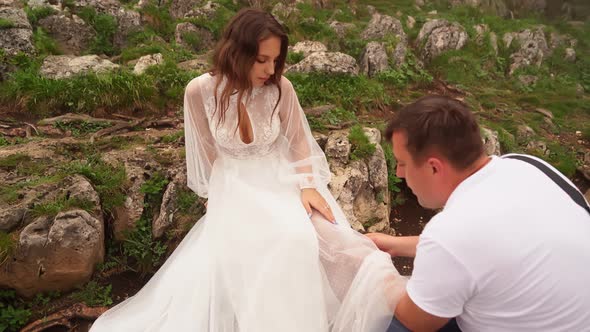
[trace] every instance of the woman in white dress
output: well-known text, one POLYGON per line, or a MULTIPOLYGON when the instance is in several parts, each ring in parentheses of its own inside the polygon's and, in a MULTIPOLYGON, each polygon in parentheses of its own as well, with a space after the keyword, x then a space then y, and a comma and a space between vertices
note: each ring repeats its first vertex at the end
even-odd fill
POLYGON ((91 332, 124 331, 271 332, 386 331, 399 296, 406 282, 396 271, 388 254, 379 251, 369 239, 351 229, 342 211, 327 188, 330 173, 325 156, 313 137, 292 85, 282 74, 287 53, 288 40, 284 29, 270 14, 254 9, 243 9, 230 21, 215 51, 213 70, 192 80, 186 88, 184 110, 188 186, 200 196, 208 199, 207 213, 193 228, 152 279, 134 296, 106 312, 92 325, 91 332))

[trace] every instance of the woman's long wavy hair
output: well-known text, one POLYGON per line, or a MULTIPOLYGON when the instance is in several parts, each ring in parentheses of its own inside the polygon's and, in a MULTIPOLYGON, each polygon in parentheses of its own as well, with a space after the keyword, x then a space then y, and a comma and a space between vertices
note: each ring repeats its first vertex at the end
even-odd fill
MULTIPOLYGON (((246 8, 239 11, 231 20, 226 27, 220 40, 216 46, 213 57, 213 67, 210 72, 213 76, 219 75, 215 89, 215 112, 220 111, 218 125, 225 120, 225 114, 228 108, 231 95, 238 93, 238 104, 245 93, 251 94, 253 87, 249 75, 259 51, 259 42, 273 36, 278 37, 281 41, 280 54, 276 60, 274 73, 265 84, 275 84, 279 92, 279 97, 273 111, 275 111, 281 97, 280 80, 284 69, 288 48, 288 37, 282 25, 270 14, 258 9, 246 8), (227 82, 218 97, 218 89, 224 77, 227 82)), ((240 124, 240 117, 238 117, 238 128, 240 124)))

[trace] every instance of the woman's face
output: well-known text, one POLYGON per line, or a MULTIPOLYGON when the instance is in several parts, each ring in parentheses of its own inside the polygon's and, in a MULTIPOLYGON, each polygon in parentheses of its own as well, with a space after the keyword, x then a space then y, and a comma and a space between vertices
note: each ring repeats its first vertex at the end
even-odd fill
POLYGON ((280 54, 281 46, 281 41, 277 36, 272 36, 259 42, 259 51, 254 63, 250 71, 250 78, 251 82, 254 87, 262 87, 268 79, 274 74, 276 62, 280 54))

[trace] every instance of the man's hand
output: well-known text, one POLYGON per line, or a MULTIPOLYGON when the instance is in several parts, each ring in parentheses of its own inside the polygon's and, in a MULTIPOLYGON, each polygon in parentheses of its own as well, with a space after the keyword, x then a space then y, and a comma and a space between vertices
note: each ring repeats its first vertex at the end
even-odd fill
POLYGON ((418 236, 391 236, 386 234, 378 233, 368 233, 364 234, 371 239, 379 249, 389 254, 393 257, 399 256, 406 257, 415 257, 416 253, 416 247, 418 243, 418 236))
POLYGON ((322 214, 329 222, 335 223, 335 218, 332 212, 331 208, 327 202, 317 190, 313 188, 306 188, 301 190, 301 201, 309 216, 312 214, 312 208, 316 210, 322 214))

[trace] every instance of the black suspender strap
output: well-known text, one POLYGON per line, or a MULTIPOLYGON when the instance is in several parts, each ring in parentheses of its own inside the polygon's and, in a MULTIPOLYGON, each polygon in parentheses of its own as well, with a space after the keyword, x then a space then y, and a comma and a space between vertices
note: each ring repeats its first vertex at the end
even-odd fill
POLYGON ((574 202, 586 210, 590 215, 590 208, 583 195, 574 187, 570 184, 565 181, 562 177, 543 163, 533 158, 528 157, 523 155, 508 155, 501 158, 507 158, 520 160, 528 163, 534 166, 540 170, 544 173, 572 198, 574 202))

